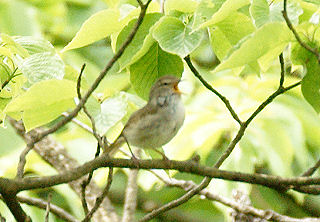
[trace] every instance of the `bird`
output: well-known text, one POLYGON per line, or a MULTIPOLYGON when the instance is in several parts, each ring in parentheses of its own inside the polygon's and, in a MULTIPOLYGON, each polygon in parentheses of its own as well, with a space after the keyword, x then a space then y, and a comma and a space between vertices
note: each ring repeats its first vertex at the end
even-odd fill
POLYGON ((162 157, 167 159, 166 156, 156 149, 168 143, 177 133, 183 124, 185 117, 185 108, 181 96, 181 92, 178 87, 178 85, 181 79, 172 75, 164 75, 157 80, 150 89, 148 102, 145 106, 133 113, 128 120, 119 136, 117 138, 106 150, 109 156, 113 156, 124 143, 127 143, 134 158, 134 156, 131 150, 130 146, 133 146, 144 149, 153 149, 162 155, 162 157))

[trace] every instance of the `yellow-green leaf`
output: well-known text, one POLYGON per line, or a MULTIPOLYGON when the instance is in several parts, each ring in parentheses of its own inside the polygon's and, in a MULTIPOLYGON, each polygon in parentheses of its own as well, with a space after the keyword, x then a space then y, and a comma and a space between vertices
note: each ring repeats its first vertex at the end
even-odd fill
POLYGON ((172 10, 175 10, 183 12, 190 13, 194 12, 197 8, 198 4, 198 2, 193 0, 168 0, 166 1, 165 2, 165 12, 167 13, 172 10))
POLYGON ((256 31, 251 38, 249 38, 244 42, 242 44, 239 49, 236 50, 225 60, 216 68, 216 71, 220 71, 226 69, 241 67, 247 64, 257 61, 262 68, 266 68, 267 64, 261 58, 265 59, 266 61, 270 61, 276 58, 282 50, 286 47, 289 42, 293 40, 293 35, 285 24, 281 22, 276 22, 272 23, 268 23, 256 31))
POLYGON ((113 9, 107 9, 99 12, 93 15, 87 20, 84 23, 76 35, 72 40, 63 50, 64 51, 82 47, 88 45, 92 43, 108 36, 116 32, 120 31, 121 27, 119 19, 120 17, 120 11, 113 9))
POLYGON ((74 82, 67 80, 62 80, 52 79, 50 80, 42 81, 37 83, 30 87, 28 91, 14 99, 8 104, 4 111, 6 113, 9 115, 12 113, 23 112, 23 119, 25 126, 28 131, 36 127, 47 123, 53 120, 58 117, 61 113, 74 106, 74 97, 76 97, 76 86, 74 82))
POLYGON ((223 20, 227 17, 232 13, 233 13, 240 8, 246 5, 250 4, 250 0, 227 0, 215 14, 207 21, 200 25, 200 28, 204 28, 210 26, 223 20))

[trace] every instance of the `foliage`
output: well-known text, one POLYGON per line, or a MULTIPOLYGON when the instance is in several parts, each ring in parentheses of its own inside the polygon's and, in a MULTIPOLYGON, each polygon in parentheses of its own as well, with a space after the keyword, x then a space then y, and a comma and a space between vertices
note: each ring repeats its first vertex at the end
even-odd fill
MULTIPOLYGON (((201 155, 201 163, 211 166, 224 151, 223 147, 229 142, 238 128, 225 106, 216 96, 201 85, 183 61, 188 54, 197 63, 201 74, 209 83, 229 100, 241 119, 246 119, 278 87, 280 75, 279 54, 284 51, 286 69, 285 86, 302 80, 301 90, 296 88, 279 97, 263 110, 249 126, 243 138, 224 164, 223 169, 249 173, 262 172, 285 177, 299 176, 320 157, 320 122, 318 114, 320 110, 320 66, 315 56, 299 44, 282 17, 283 1, 251 0, 166 0, 163 14, 159 2, 152 1, 141 26, 130 45, 92 95, 86 105, 96 124, 97 132, 112 141, 119 133, 130 114, 144 104, 151 86, 161 75, 172 74, 183 78, 187 114, 184 126, 175 139, 163 148, 170 159, 185 160, 197 153, 201 155)), ((80 89, 83 95, 109 60, 126 40, 136 22, 140 10, 136 1, 107 0, 103 1, 87 0, 76 1, 70 0, 48 1, 12 0, 0 2, 0 117, 2 124, 0 135, 1 175, 12 177, 19 154, 24 144, 12 129, 6 116, 22 121, 27 131, 43 126, 49 127, 60 119, 62 114, 73 109, 78 102, 76 91, 78 71, 83 63, 87 64, 80 89)), ((208 189, 230 197, 234 189, 239 189, 249 194, 255 206, 265 209, 272 209, 280 213, 295 217, 320 216, 319 198, 296 193, 282 194, 265 188, 215 179, 208 189), (306 210, 307 205, 315 206, 313 212, 306 210)), ((288 15, 303 41, 314 48, 320 49, 319 1, 313 0, 293 0, 288 2, 288 15)), ((70 123, 54 134, 55 138, 68 148, 70 153, 81 162, 88 161, 93 158, 96 145, 91 135, 78 126, 70 123)), ((163 204, 178 197, 181 191, 163 187, 161 182, 147 172, 142 172, 139 179, 139 185, 145 201, 151 200, 163 204)), ((215 220, 222 220, 228 211, 215 203, 196 198, 177 211, 200 221, 205 221, 214 214, 215 220)), ((68 187, 66 192, 59 188, 54 188, 57 204, 63 200, 70 204, 64 207, 78 217, 83 216, 80 201, 68 187)), ((46 175, 42 169, 51 168, 33 153, 28 158, 27 170, 37 175, 46 175)), ((119 170, 114 179, 114 192, 123 193, 125 188, 117 185, 125 182, 124 171, 119 170)), ((198 176, 186 175, 176 172, 169 172, 176 178, 200 181, 198 176)), ((76 119, 91 127, 91 122, 84 113, 80 112, 76 119)), ((43 213, 30 207, 26 211, 35 218, 43 218, 43 213)), ((98 170, 96 181, 104 184, 105 172, 98 170)), ((31 195, 40 196, 35 190, 31 195)), ((136 217, 143 213, 142 207, 136 217)), ((8 211, 3 216, 10 218, 8 211)), ((1 214, 5 206, 0 205, 1 214)), ((142 154, 148 158, 150 154, 142 154)))

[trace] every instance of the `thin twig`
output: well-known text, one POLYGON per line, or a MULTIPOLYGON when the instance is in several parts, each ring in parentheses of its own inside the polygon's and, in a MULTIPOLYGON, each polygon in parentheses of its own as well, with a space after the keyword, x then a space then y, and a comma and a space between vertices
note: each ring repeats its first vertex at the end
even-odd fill
MULTIPOLYGON (((75 119, 72 119, 73 124, 74 123, 86 131, 92 134, 93 134, 93 132, 92 128, 78 120, 79 119, 73 118, 75 119)), ((66 116, 70 115, 69 114, 65 112, 61 114, 63 115, 62 116, 66 117, 66 116)))
POLYGON ((82 221, 83 222, 88 222, 99 207, 103 201, 104 199, 107 195, 111 186, 113 178, 113 169, 114 168, 110 167, 108 176, 107 183, 102 193, 99 197, 97 197, 95 204, 88 214, 86 216, 82 221))
MULTIPOLYGON (((54 214, 61 219, 68 222, 79 222, 77 219, 63 209, 58 206, 54 204, 50 203, 50 212, 54 214)), ((18 195, 17 198, 18 201, 25 204, 35 206, 41 209, 46 209, 48 204, 48 202, 38 198, 29 197, 25 197, 18 195)))
MULTIPOLYGON (((138 174, 139 169, 132 169, 129 174, 128 176, 128 180, 125 195, 125 201, 123 209, 123 213, 122 222, 129 222, 134 221, 134 217, 136 209, 137 204, 138 186, 137 182, 138 174)), ((139 149, 135 149, 135 153, 137 158, 139 158, 141 150, 139 149)))
POLYGON ((306 176, 306 177, 308 176, 312 176, 315 172, 320 166, 320 158, 315 164, 314 166, 310 168, 300 176, 306 176))
MULTIPOLYGON (((83 108, 83 110, 84 112, 90 120, 91 122, 92 127, 92 131, 94 136, 98 142, 99 146, 102 148, 104 147, 103 142, 100 135, 97 133, 95 121, 94 119, 89 112, 84 103, 83 108)), ((82 99, 81 92, 81 80, 83 72, 86 66, 86 64, 84 63, 81 68, 77 82, 77 91, 78 99, 80 100, 82 99)))
MULTIPOLYGON (((279 214, 271 210, 261 210, 248 205, 242 204, 218 194, 214 194, 207 189, 204 189, 199 192, 199 195, 205 196, 208 200, 212 200, 221 203, 226 206, 230 207, 237 211, 247 215, 252 215, 261 218, 261 219, 272 220, 283 222, 293 221, 300 222, 305 222, 320 221, 316 218, 294 218, 279 214)), ((174 179, 175 178, 168 179, 161 176, 155 172, 152 173, 155 175, 168 186, 178 187, 183 189, 187 191, 198 186, 192 181, 186 181, 174 179)))
POLYGON ((51 205, 52 194, 50 193, 49 192, 47 203, 45 217, 45 222, 49 222, 49 215, 51 208, 50 204, 51 205))
POLYGON ((198 193, 206 187, 207 187, 211 180, 210 178, 206 177, 200 184, 195 187, 179 198, 172 201, 154 210, 150 213, 145 216, 141 219, 140 218, 139 222, 144 222, 148 221, 152 219, 158 215, 164 212, 174 208, 189 201, 192 197, 198 193))
POLYGON ((16 178, 22 178, 24 174, 24 169, 26 162, 26 155, 32 150, 33 146, 32 144, 27 144, 26 148, 22 151, 19 158, 19 162, 17 168, 16 178))
POLYGON ((287 11, 287 0, 284 0, 283 9, 282 14, 285 20, 287 25, 294 35, 296 39, 301 46, 315 55, 317 59, 319 64, 320 64, 320 54, 317 48, 313 48, 309 46, 309 45, 302 41, 300 37, 295 29, 292 24, 288 16, 287 11))
POLYGON ((89 211, 88 206, 86 199, 86 186, 90 183, 84 183, 88 180, 84 180, 82 184, 81 182, 81 189, 80 198, 83 210, 84 210, 84 214, 87 215, 89 211))
MULTIPOLYGON (((92 179, 93 175, 93 172, 95 171, 91 171, 88 176, 86 180, 85 178, 81 184, 81 200, 82 204, 85 214, 86 215, 87 215, 89 211, 88 208, 86 200, 86 188, 90 183, 92 179)), ((99 156, 100 152, 100 148, 99 144, 98 144, 94 159, 95 159, 99 156)))
POLYGON ((9 78, 3 82, 1 86, 0 91, 1 92, 4 87, 8 84, 9 84, 10 81, 15 77, 20 75, 22 74, 19 74, 15 75, 15 74, 18 69, 19 68, 15 68, 12 74, 8 76, 10 77, 9 78))
POLYGON ((282 52, 279 56, 279 60, 281 69, 280 76, 280 80, 279 87, 283 87, 285 77, 285 73, 284 62, 283 54, 282 52))
POLYGON ((165 0, 160 0, 160 12, 163 13, 164 13, 164 10, 165 0))
POLYGON ((241 126, 242 122, 238 116, 235 111, 232 107, 229 101, 226 97, 221 94, 216 90, 204 79, 193 65, 190 59, 190 57, 189 55, 184 58, 184 59, 189 67, 190 69, 193 73, 207 89, 214 93, 217 97, 218 96, 225 105, 228 110, 232 116, 234 120, 236 120, 241 126))

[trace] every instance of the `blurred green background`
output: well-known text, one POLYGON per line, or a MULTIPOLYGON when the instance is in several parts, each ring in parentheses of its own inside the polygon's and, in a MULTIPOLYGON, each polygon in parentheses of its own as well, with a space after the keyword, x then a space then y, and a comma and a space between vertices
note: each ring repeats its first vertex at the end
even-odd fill
MULTIPOLYGON (((251 173, 258 172, 290 177, 299 175, 314 164, 320 156, 320 123, 319 116, 303 98, 299 87, 278 98, 263 111, 250 125, 244 137, 221 168, 251 173)), ((200 155, 202 164, 211 165, 215 162, 237 130, 237 125, 221 101, 202 86, 186 67, 183 74, 185 95, 184 99, 187 110, 186 121, 182 129, 175 139, 163 148, 170 159, 186 160, 196 153, 200 155)), ((113 0, 0 0, 0 32, 13 36, 31 36, 44 38, 52 43, 58 52, 69 43, 86 19, 96 12, 107 8, 113 4, 113 0)), ((217 73, 210 72, 219 62, 212 51, 208 38, 205 37, 199 48, 191 55, 202 75, 218 90, 229 99, 242 119, 247 118, 263 100, 277 88, 280 71, 279 62, 275 61, 268 71, 258 77, 248 72, 246 76, 236 76, 228 71, 217 73)), ((320 197, 290 192, 285 194, 263 187, 214 179, 209 188, 215 193, 219 193, 231 198, 233 190, 238 189, 249 195, 254 206, 263 209, 271 209, 283 214, 295 217, 315 216, 320 218, 320 197)), ((70 69, 79 70, 83 63, 87 64, 84 78, 85 84, 91 84, 113 54, 110 44, 110 39, 106 38, 86 47, 59 54, 70 69)), ((216 221, 227 221, 230 209, 216 203, 195 196, 190 202, 152 221, 191 221, 195 222, 216 221)), ((162 205, 185 193, 177 188, 166 188, 158 179, 148 172, 141 171, 139 177, 139 200, 137 217, 143 215, 150 206, 162 205)), ((93 158, 96 144, 94 138, 82 129, 71 123, 57 132, 54 137, 66 147, 72 156, 82 163, 93 158)), ((7 123, 4 128, 0 127, 0 172, 2 176, 12 177, 15 173, 18 157, 25 144, 7 123)), ((23 192, 23 194, 47 199, 48 193, 53 193, 52 202, 62 207, 80 219, 83 215, 80 199, 66 184, 48 189, 23 192)), ((103 99, 121 91, 136 94, 130 86, 129 75, 126 70, 119 73, 117 64, 95 93, 94 97, 103 99)), ((117 170, 115 175, 110 194, 110 198, 120 212, 122 205, 128 170, 117 170)), ((31 153, 28 157, 27 173, 31 175, 44 175, 53 174, 56 172, 35 154, 31 153)), ((23 206, 35 221, 43 221, 44 211, 24 205, 23 206)), ((201 182, 201 177, 174 172, 170 173, 176 178, 201 182)), ((103 187, 106 177, 106 171, 102 169, 97 171, 95 180, 103 187)), ((107 134, 110 139, 114 138, 121 129, 121 122, 109 130, 107 134)), ((12 215, 0 201, 0 212, 9 221, 13 221, 12 215)), ((140 101, 130 105, 125 118, 144 102, 140 101)), ((297 82, 299 78, 291 75, 286 75, 286 84, 297 82)), ((136 5, 136 1, 121 1, 120 3, 136 5)), ((53 215, 50 221, 61 221, 53 215)), ((86 121, 80 114, 80 119, 86 121)))

